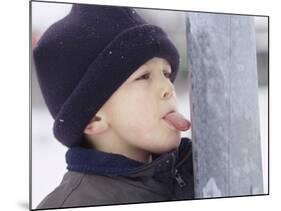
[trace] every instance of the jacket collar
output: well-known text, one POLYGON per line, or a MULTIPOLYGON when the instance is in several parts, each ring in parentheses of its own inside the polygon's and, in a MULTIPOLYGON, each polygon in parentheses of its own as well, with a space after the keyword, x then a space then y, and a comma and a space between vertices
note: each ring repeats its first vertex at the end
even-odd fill
POLYGON ((94 149, 90 149, 81 147, 74 147, 69 149, 66 153, 66 157, 67 169, 69 170, 87 173, 94 173, 102 175, 115 174, 123 174, 127 172, 140 166, 144 165, 144 163, 134 160, 128 158, 124 156, 118 154, 108 153, 102 152, 94 149))
POLYGON ((152 163, 145 163, 130 159, 122 155, 102 152, 94 149, 90 149, 79 147, 74 147, 69 149, 66 153, 66 157, 67 169, 72 171, 76 171, 86 173, 93 173, 101 175, 120 175, 133 177, 146 176, 153 176, 157 170, 159 172, 169 169, 174 169, 178 161, 181 156, 182 152, 189 148, 190 140, 186 138, 183 138, 179 147, 175 150, 171 152, 160 155, 154 155, 152 163))

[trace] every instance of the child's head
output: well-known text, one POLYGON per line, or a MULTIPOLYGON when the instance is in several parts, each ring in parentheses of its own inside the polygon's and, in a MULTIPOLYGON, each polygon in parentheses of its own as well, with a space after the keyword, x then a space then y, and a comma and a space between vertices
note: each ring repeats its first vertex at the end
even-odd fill
POLYGON ((93 143, 95 147, 104 151, 113 152, 118 152, 139 159, 139 155, 143 156, 145 152, 160 153, 166 152, 177 147, 180 141, 180 132, 166 121, 164 117, 172 111, 177 111, 176 97, 174 87, 170 79, 172 70, 168 62, 164 58, 154 57, 137 69, 114 93, 96 114, 92 121, 88 125, 84 131, 89 141, 93 143))
POLYGON ((55 120, 54 127, 55 137, 63 144, 69 147, 77 146, 85 141, 84 134, 91 140, 95 138, 95 145, 102 147, 103 143, 100 141, 103 137, 121 139, 126 140, 126 144, 152 152, 158 153, 163 152, 175 147, 179 142, 180 134, 162 119, 169 111, 176 110, 176 98, 173 85, 179 62, 178 52, 165 33, 158 27, 148 24, 133 10, 129 8, 89 5, 74 5, 71 11, 66 17, 52 25, 43 35, 34 51, 34 58, 40 86, 47 105, 55 120))

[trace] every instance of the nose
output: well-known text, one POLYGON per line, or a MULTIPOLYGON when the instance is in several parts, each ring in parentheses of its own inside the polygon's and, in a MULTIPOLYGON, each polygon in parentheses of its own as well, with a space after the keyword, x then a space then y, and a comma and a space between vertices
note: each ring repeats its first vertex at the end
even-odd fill
POLYGON ((166 79, 165 79, 163 80, 162 80, 160 88, 160 98, 161 100, 165 100, 171 98, 174 94, 174 87, 170 80, 166 79))

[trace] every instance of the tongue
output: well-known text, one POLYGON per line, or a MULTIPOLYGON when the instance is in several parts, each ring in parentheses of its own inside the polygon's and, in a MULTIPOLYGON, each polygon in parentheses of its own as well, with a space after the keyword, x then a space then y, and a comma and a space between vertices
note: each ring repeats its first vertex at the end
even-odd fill
POLYGON ((189 121, 184 118, 181 114, 176 112, 171 112, 173 113, 169 113, 163 118, 167 121, 172 125, 178 130, 180 131, 184 131, 188 130, 191 125, 189 121))

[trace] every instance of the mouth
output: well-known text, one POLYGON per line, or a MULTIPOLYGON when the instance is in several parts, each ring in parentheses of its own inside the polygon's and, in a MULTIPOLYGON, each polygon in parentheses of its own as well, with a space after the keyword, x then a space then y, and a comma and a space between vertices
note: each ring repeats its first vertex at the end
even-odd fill
POLYGON ((165 125, 171 130, 176 132, 180 132, 175 128, 175 126, 166 120, 164 119, 162 119, 165 125))
POLYGON ((165 120, 165 118, 168 114, 173 113, 178 111, 176 109, 172 109, 170 110, 163 115, 162 118, 163 119, 165 120))
POLYGON ((170 122, 166 120, 166 116, 172 113, 177 112, 176 109, 172 109, 170 110, 163 115, 162 118, 161 118, 168 127, 169 128, 172 130, 177 131, 177 130, 174 126, 174 125, 170 123, 170 122))
POLYGON ((189 121, 181 114, 177 111, 172 109, 173 110, 171 110, 165 114, 162 118, 167 124, 171 129, 178 131, 185 131, 189 129, 191 125, 189 121))

